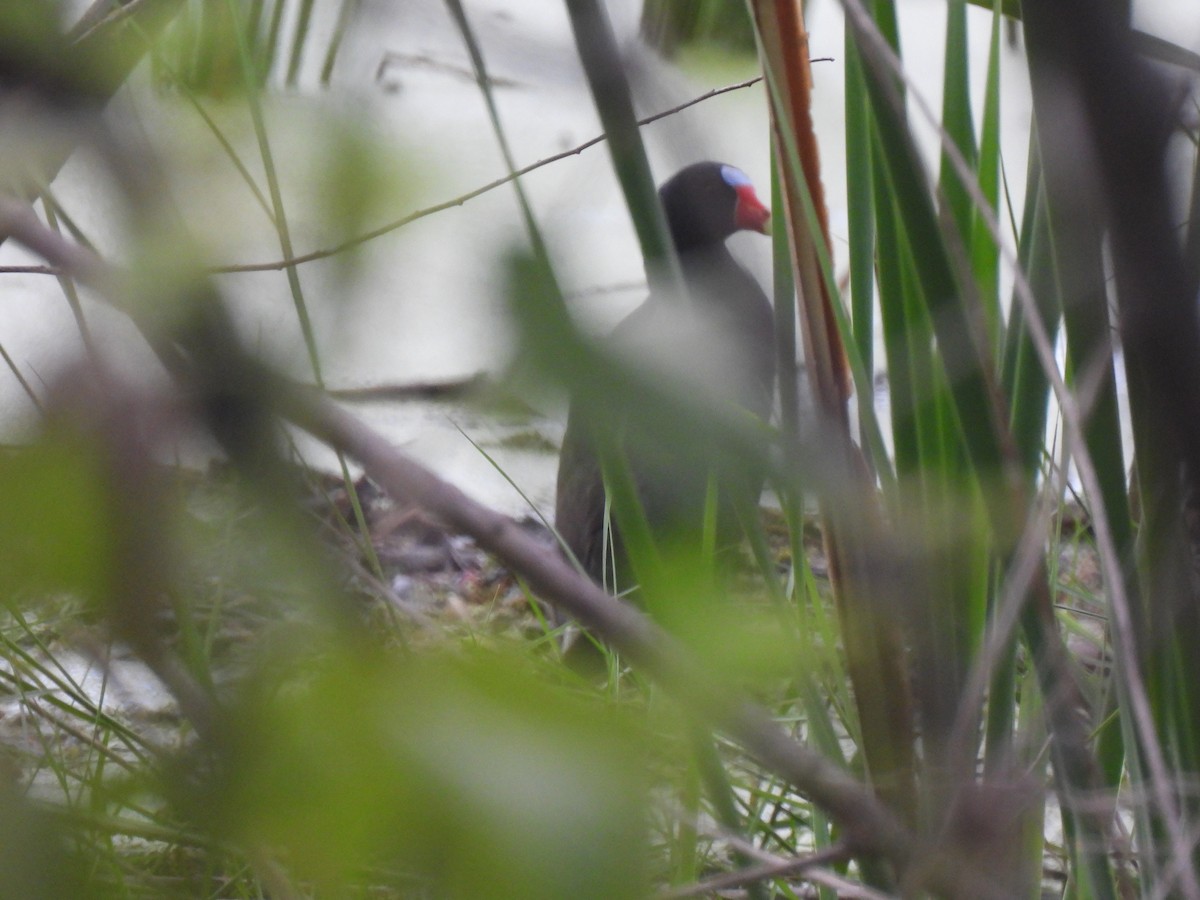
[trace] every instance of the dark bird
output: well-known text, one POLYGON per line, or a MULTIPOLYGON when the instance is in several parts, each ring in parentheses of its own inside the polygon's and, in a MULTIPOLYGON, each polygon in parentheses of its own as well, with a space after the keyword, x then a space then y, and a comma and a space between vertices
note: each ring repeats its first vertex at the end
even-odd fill
MULTIPOLYGON (((772 410, 775 375, 773 311, 757 280, 735 260, 724 241, 740 229, 768 234, 769 210, 760 202, 748 177, 736 167, 704 161, 682 169, 658 191, 681 267, 687 298, 664 296, 657 291, 616 326, 610 341, 613 351, 644 372, 659 373, 714 403, 733 403, 766 420, 772 410)), ((593 438, 597 427, 617 430, 643 509, 656 538, 690 540, 697 547, 710 484, 719 486, 718 543, 731 544, 740 533, 731 507, 736 498, 756 504, 762 489, 763 477, 721 453, 700 431, 683 435, 625 428, 625 412, 639 401, 636 397, 611 398, 610 416, 600 417, 572 402, 560 457, 557 481, 556 528, 591 578, 602 584, 615 567, 617 581, 607 580, 610 589, 631 587, 620 531, 612 521, 606 530, 605 491, 593 438)))

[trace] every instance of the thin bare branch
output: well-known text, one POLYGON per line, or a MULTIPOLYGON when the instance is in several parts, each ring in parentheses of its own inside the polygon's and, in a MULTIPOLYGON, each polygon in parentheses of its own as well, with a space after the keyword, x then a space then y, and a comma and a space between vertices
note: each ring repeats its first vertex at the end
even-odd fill
MULTIPOLYGON (((666 891, 658 895, 663 900, 674 900, 705 895, 772 879, 790 877, 804 874, 807 870, 846 858, 848 854, 847 848, 839 844, 800 858, 777 858, 763 864, 713 877, 688 885, 666 891)), ((887 895, 871 891, 871 900, 888 900, 887 895)))
POLYGON ((55 266, 41 265, 10 265, 8 266, 0 266, 0 274, 29 274, 59 276, 63 273, 63 270, 55 266))
MULTIPOLYGON (((415 211, 403 217, 331 247, 288 259, 267 262, 222 266, 211 270, 217 274, 280 270, 337 255, 392 232, 420 219, 463 204, 545 166, 579 154, 607 139, 607 135, 602 134, 569 149, 544 158, 456 197, 415 211)), ((669 109, 638 120, 640 127, 675 114, 697 104, 722 94, 752 86, 762 80, 760 75, 747 80, 715 89, 669 109)))
MULTIPOLYGON (((267 271, 278 271, 340 254, 399 229, 415 221, 458 206, 511 182, 540 168, 576 155, 606 140, 607 135, 601 134, 572 148, 544 158, 465 193, 437 204, 417 210, 368 232, 358 235, 332 247, 276 261, 218 266, 209 270, 213 274, 225 274, 267 271)), ((676 114, 690 107, 720 95, 753 86, 763 79, 759 75, 743 81, 714 89, 669 109, 638 120, 639 127, 676 114)), ((31 274, 60 275, 61 271, 56 267, 37 266, 0 266, 0 274, 31 274)), ((819 58, 812 61, 832 61, 832 58, 819 58)))
POLYGON ((463 378, 437 382, 419 382, 403 384, 382 384, 351 388, 326 390, 329 396, 338 400, 353 402, 369 402, 461 399, 476 394, 488 386, 488 376, 481 371, 463 378))

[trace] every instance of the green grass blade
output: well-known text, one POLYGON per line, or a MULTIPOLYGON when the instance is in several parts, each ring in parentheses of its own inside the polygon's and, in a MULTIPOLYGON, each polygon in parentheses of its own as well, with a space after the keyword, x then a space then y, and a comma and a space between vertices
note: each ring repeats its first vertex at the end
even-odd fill
MULTIPOLYGON (((981 135, 977 165, 980 191, 992 210, 1000 210, 1001 132, 1000 118, 1001 106, 1000 75, 1001 65, 1001 32, 1004 22, 997 2, 992 21, 981 135)), ((999 299, 1000 252, 980 211, 972 204, 969 237, 970 262, 984 315, 985 324, 993 352, 1000 353, 1003 341, 1003 317, 999 299)))
POLYGON ((320 80, 322 85, 328 86, 336 60, 346 33, 358 10, 360 0, 342 0, 342 2, 334 32, 330 39, 320 73, 320 80))
POLYGON ((868 101, 861 61, 851 32, 847 31, 845 37, 845 105, 847 204, 849 229, 850 281, 852 305, 853 339, 865 372, 873 377, 875 328, 874 305, 874 268, 875 250, 874 199, 872 195, 872 144, 870 135, 868 101))
MULTIPOLYGON (((295 86, 297 82, 300 68, 303 58, 304 49, 308 39, 315 0, 295 0, 299 5, 296 23, 293 33, 285 82, 289 86, 295 86)), ((283 0, 276 0, 282 4, 283 0)))
POLYGON ((606 135, 615 170, 631 215, 652 285, 661 280, 668 289, 677 293, 682 280, 668 234, 664 215, 657 198, 656 186, 641 139, 629 89, 621 64, 621 59, 605 9, 597 0, 567 0, 567 8, 578 52, 606 135))
MULTIPOLYGON (((800 392, 805 391, 809 400, 812 396, 811 385, 799 383, 797 360, 798 345, 796 296, 789 237, 781 215, 775 214, 772 221, 773 305, 775 317, 776 356, 780 407, 780 425, 787 447, 800 439, 800 411, 802 407, 800 392)), ((771 209, 782 211, 784 200, 779 160, 772 141, 771 166, 771 209)))
MULTIPOLYGON (((975 140, 974 122, 971 108, 966 8, 965 0, 950 0, 947 4, 947 21, 944 60, 942 125, 969 165, 974 168, 978 155, 975 140)), ((965 246, 970 240, 973 203, 947 155, 943 150, 939 180, 940 192, 965 246)))

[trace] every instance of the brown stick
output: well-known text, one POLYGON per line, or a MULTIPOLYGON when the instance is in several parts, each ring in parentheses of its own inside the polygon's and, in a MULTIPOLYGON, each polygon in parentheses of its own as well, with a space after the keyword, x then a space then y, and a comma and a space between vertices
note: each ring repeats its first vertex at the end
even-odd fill
POLYGON ((820 265, 821 253, 832 254, 811 105, 812 78, 808 55, 808 37, 799 0, 753 0, 750 4, 760 39, 762 64, 767 80, 772 129, 782 188, 807 368, 815 405, 828 431, 829 448, 847 462, 854 479, 850 499, 821 492, 820 507, 832 585, 842 631, 846 662, 862 727, 863 750, 870 775, 880 795, 899 813, 915 823, 917 806, 912 705, 904 647, 895 618, 896 605, 886 600, 896 592, 896 583, 886 576, 889 541, 883 528, 866 463, 851 437, 847 406, 852 381, 830 293, 820 265), (808 199, 816 216, 808 215, 808 199))

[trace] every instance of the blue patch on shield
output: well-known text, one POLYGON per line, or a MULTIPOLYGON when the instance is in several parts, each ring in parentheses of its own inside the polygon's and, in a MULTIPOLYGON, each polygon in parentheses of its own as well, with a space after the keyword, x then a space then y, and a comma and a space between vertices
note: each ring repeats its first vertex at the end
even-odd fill
POLYGON ((739 169, 729 165, 722 165, 720 170, 723 180, 732 187, 736 188, 744 186, 753 186, 747 175, 739 169))

